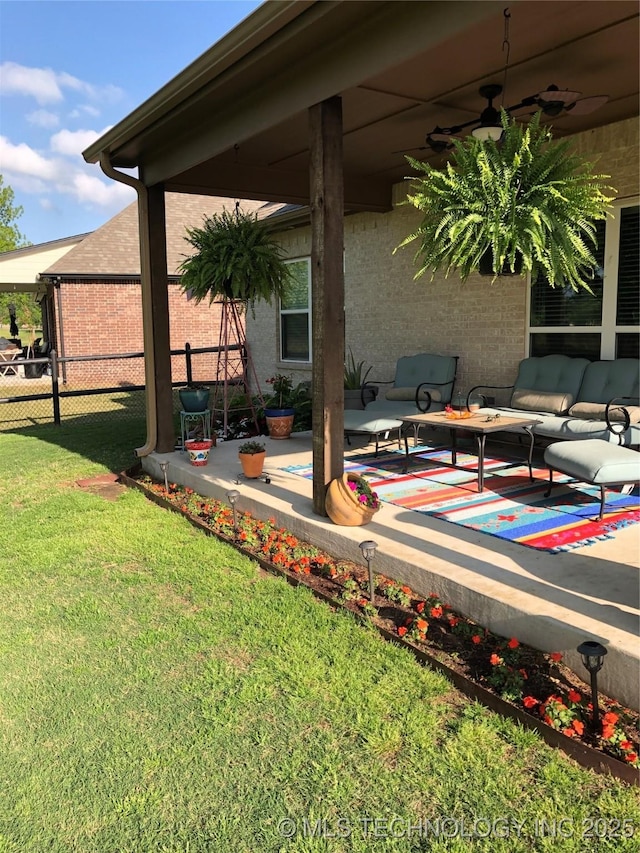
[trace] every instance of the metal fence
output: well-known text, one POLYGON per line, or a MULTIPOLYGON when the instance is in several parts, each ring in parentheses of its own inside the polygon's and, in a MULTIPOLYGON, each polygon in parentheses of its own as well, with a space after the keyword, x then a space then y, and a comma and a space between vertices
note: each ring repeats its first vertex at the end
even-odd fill
MULTIPOLYGON (((29 358, 0 364, 0 431, 45 423, 59 424, 77 419, 82 423, 108 419, 138 418, 144 423, 145 411, 144 352, 81 356, 58 357, 54 350, 47 357, 29 358)), ((177 389, 193 381, 207 386, 216 384, 220 347, 192 348, 186 343, 185 348, 171 351, 172 370, 176 416, 180 409, 177 389)))

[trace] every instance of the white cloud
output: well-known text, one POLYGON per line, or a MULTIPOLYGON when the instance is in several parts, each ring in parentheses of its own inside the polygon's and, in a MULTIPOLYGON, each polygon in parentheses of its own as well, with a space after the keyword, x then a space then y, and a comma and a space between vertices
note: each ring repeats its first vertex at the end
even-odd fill
MULTIPOLYGON (((90 134, 89 142, 98 137, 100 133, 82 131, 78 135, 65 131, 53 137, 58 139, 59 153, 76 155, 71 158, 63 156, 47 158, 23 143, 15 145, 0 135, 0 170, 7 184, 28 194, 44 196, 59 194, 70 196, 81 206, 104 209, 118 209, 135 199, 135 192, 129 187, 101 176, 98 167, 84 163, 78 152, 78 146, 85 146, 86 137, 81 134, 90 134)), ((41 206, 46 206, 46 200, 40 199, 41 206)), ((55 206, 52 200, 49 205, 55 206)))
POLYGON ((98 87, 77 78, 65 72, 57 72, 50 68, 36 68, 28 67, 12 62, 4 62, 0 67, 0 92, 4 94, 20 95, 34 98, 41 105, 63 102, 65 89, 80 93, 91 100, 113 103, 117 102, 122 96, 122 90, 112 85, 98 87))
POLYGON ((56 169, 54 163, 41 155, 24 143, 13 145, 5 136, 0 136, 0 167, 3 173, 11 173, 44 180, 51 180, 55 179, 56 169))
POLYGON ((80 118, 83 114, 87 114, 92 117, 98 117, 100 114, 100 110, 88 104, 83 104, 85 105, 81 105, 68 114, 70 118, 80 118))
POLYGON ((47 129, 51 129, 59 125, 59 117, 55 114, 49 111, 42 109, 26 114, 27 121, 32 124, 47 129))
POLYGON ((76 130, 78 131, 63 130, 53 135, 50 140, 51 150, 56 153, 68 156, 80 156, 82 152, 86 148, 106 132, 109 128, 108 127, 99 132, 88 130, 76 130))

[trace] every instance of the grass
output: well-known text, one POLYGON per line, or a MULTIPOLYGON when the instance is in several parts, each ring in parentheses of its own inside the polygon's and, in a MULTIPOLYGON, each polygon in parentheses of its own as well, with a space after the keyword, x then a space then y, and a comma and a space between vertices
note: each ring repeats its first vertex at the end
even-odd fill
POLYGON ((107 423, 83 428, 43 426, 0 435, 0 785, 0 853, 93 853, 327 851, 637 851, 640 817, 637 791, 582 769, 526 731, 460 696, 447 681, 345 614, 334 612, 305 591, 261 572, 254 563, 130 490, 113 502, 78 489, 74 480, 127 466, 139 437, 132 425, 116 431, 107 423))

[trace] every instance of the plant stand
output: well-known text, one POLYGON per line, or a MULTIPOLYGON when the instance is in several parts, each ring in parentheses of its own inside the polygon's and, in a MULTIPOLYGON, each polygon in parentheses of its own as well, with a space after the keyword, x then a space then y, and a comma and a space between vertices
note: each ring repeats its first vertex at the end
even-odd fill
POLYGON ((254 388, 254 394, 264 408, 264 402, 251 356, 247 345, 245 327, 237 301, 225 298, 222 302, 222 312, 219 339, 216 380, 213 390, 213 400, 211 408, 216 423, 222 423, 222 438, 227 439, 229 432, 229 411, 245 414, 246 419, 252 421, 256 435, 261 433, 250 385, 254 388), (238 405, 239 398, 243 398, 244 405, 238 405))
POLYGON ((179 449, 185 450, 186 441, 190 438, 189 432, 191 424, 196 424, 195 433, 199 428, 202 434, 198 437, 205 439, 211 439, 211 411, 208 409, 200 412, 180 411, 181 427, 181 441, 179 449))

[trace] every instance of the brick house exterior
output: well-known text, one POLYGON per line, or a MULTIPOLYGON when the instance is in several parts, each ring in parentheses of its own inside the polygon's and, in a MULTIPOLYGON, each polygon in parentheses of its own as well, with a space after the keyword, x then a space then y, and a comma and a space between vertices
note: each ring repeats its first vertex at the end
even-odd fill
MULTIPOLYGON (((407 184, 394 185, 393 210, 388 213, 357 213, 346 217, 344 225, 345 310, 345 348, 353 351, 355 358, 375 367, 370 378, 392 380, 397 358, 420 351, 459 356, 457 390, 467 390, 477 384, 508 385, 515 377, 519 361, 528 354, 528 278, 506 277, 495 281, 475 274, 463 285, 455 275, 436 274, 432 282, 427 274, 414 282, 414 251, 411 245, 393 254, 393 249, 418 226, 420 215, 412 206, 402 204, 406 196, 407 184)), ((616 200, 637 199, 639 191, 639 125, 636 117, 573 136, 574 151, 597 165, 595 170, 611 176, 607 182, 617 190, 616 200)), ((279 360, 279 318, 276 308, 259 304, 255 317, 247 319, 247 336, 256 365, 260 365, 259 382, 279 370, 293 376, 295 382, 311 378, 311 364, 279 360)), ((301 258, 311 255, 311 232, 308 224, 282 232, 280 238, 289 258, 301 258)))
MULTIPOLYGON (((134 202, 41 273, 41 278, 47 282, 46 311, 50 318, 51 342, 59 355, 67 357, 132 353, 143 351, 142 313, 137 202, 134 202)), ((206 216, 235 206, 233 200, 207 196, 166 193, 167 261, 171 349, 183 349, 187 341, 193 348, 216 346, 219 342, 221 312, 219 303, 202 302, 198 305, 184 294, 180 288, 178 266, 191 247, 185 240, 186 227, 199 227, 206 216)), ((139 359, 70 362, 65 365, 63 375, 67 383, 76 386, 108 386, 120 384, 144 384, 144 360, 139 359)), ((198 381, 215 380, 216 362, 213 353, 193 356, 193 380, 198 381)), ((172 381, 186 382, 185 358, 177 355, 172 357, 172 381)), ((242 201, 243 210, 256 210, 262 206, 262 202, 242 201)))

